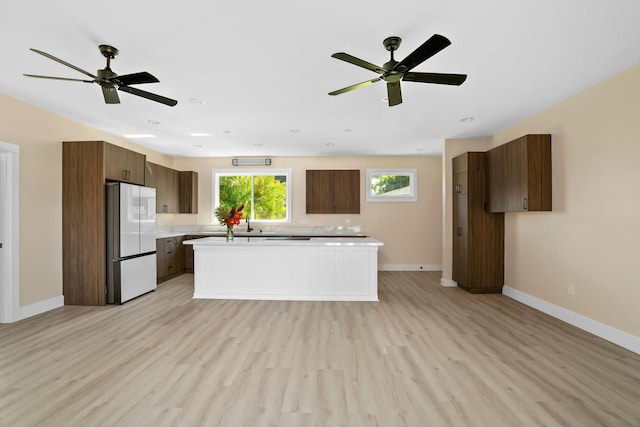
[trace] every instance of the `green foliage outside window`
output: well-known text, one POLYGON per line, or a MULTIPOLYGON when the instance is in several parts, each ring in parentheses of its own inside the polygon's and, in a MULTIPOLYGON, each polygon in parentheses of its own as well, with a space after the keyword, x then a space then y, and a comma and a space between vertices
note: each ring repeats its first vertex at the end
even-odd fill
POLYGON ((251 176, 247 175, 239 175, 235 176, 220 176, 219 183, 219 195, 220 205, 231 208, 245 204, 244 214, 252 220, 285 220, 287 212, 286 202, 287 198, 287 187, 286 176, 262 175, 251 176))
POLYGON ((371 185, 372 193, 376 195, 382 195, 402 188, 409 187, 410 183, 410 177, 407 175, 380 175, 372 177, 372 183, 371 185))

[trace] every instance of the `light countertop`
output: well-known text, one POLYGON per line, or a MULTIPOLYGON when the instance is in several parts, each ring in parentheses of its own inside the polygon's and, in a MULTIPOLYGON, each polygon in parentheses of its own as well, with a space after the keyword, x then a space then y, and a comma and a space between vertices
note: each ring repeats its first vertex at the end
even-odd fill
MULTIPOLYGON (((256 224, 251 232, 246 232, 246 226, 242 225, 234 228, 234 234, 236 238, 241 237, 260 237, 293 236, 328 237, 330 238, 345 237, 350 237, 363 238, 368 236, 361 227, 355 226, 263 226, 256 224)), ((201 236, 224 237, 226 233, 225 228, 220 226, 203 226, 191 229, 175 230, 159 230, 156 234, 157 239, 185 236, 201 236)))
POLYGON ((383 246, 383 242, 373 238, 365 237, 316 237, 302 238, 299 236, 290 238, 268 237, 247 237, 237 236, 231 241, 226 241, 226 237, 209 237, 184 241, 183 244, 197 246, 208 247, 206 246, 225 247, 254 246, 358 246, 383 246))

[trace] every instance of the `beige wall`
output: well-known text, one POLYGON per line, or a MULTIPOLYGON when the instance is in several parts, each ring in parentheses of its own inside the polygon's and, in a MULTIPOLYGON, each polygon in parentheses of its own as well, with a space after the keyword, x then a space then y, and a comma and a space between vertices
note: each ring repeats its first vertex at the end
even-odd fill
POLYGON ((493 146, 500 145, 528 133, 552 133, 553 212, 506 214, 505 285, 636 336, 640 336, 640 274, 638 270, 640 258, 640 141, 640 64, 494 136, 493 146), (575 296, 568 295, 568 284, 575 285, 575 296))
MULTIPOLYGON (((292 219, 294 225, 346 225, 346 219, 353 225, 364 226, 368 234, 384 242, 385 246, 379 251, 379 264, 398 266, 399 265, 412 266, 422 265, 426 268, 440 267, 442 263, 441 241, 442 237, 441 228, 442 209, 441 198, 441 163, 439 157, 282 157, 273 159, 272 168, 292 168, 292 219), (307 215, 305 205, 305 169, 331 169, 361 169, 361 213, 357 215, 307 215), (365 202, 366 168, 416 168, 418 175, 418 202, 395 203, 365 202)), ((199 215, 159 215, 159 224, 166 225, 212 224, 212 169, 231 169, 231 158, 184 159, 176 158, 175 167, 181 170, 196 170, 199 175, 199 215)))
MULTIPOLYGON (((380 255, 380 264, 390 264, 439 266, 441 262, 441 227, 442 209, 440 193, 442 187, 439 157, 366 157, 348 158, 337 157, 333 158, 274 158, 274 168, 293 168, 293 217, 296 222, 307 220, 308 225, 343 225, 348 217, 353 225, 362 225, 373 235, 387 243, 380 255), (418 168, 418 203, 366 203, 363 196, 360 215, 306 215, 304 203, 304 168, 360 168, 364 172, 367 167, 376 168, 399 167, 418 168)), ((20 150, 20 306, 23 307, 62 296, 62 228, 61 224, 62 158, 61 140, 104 140, 146 154, 149 161, 183 170, 195 170, 199 172, 199 191, 200 207, 198 215, 160 215, 159 220, 167 224, 211 224, 211 167, 229 168, 230 159, 193 159, 171 158, 128 142, 119 138, 0 94, 0 141, 18 145, 20 150)))
POLYGON ((0 94, 0 141, 17 145, 20 149, 19 179, 20 183, 20 227, 19 231, 20 239, 20 303, 22 307, 62 295, 62 211, 61 202, 62 180, 62 140, 104 140, 127 147, 148 155, 155 162, 171 166, 172 158, 145 149, 113 136, 0 94))

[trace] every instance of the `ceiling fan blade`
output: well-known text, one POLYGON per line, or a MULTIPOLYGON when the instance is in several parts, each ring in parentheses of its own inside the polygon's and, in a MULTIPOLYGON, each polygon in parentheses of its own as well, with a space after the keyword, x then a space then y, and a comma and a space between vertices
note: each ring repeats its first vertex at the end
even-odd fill
POLYGON ((390 107, 402 103, 402 97, 400 85, 400 81, 396 82, 387 82, 388 103, 390 107))
POLYGON ((349 86, 329 93, 329 95, 337 95, 357 89, 368 86, 380 80, 381 80, 381 78, 377 78, 375 79, 369 80, 349 86))
POLYGON ((102 90, 105 102, 105 103, 110 104, 118 104, 120 103, 119 96, 115 87, 111 86, 105 86, 101 85, 102 90))
POLYGON ((174 106, 177 105, 177 101, 169 98, 135 88, 127 86, 120 86, 118 89, 125 92, 145 98, 151 100, 170 106, 174 106))
POLYGON ((407 81, 429 83, 439 84, 454 85, 460 85, 466 80, 467 76, 466 74, 453 74, 431 73, 412 72, 404 74, 403 80, 407 81))
POLYGON ((47 53, 36 49, 31 48, 29 49, 37 53, 55 61, 73 69, 95 79, 97 78, 96 76, 82 69, 67 62, 47 53))
POLYGON ((76 81, 81 82, 92 83, 95 81, 91 80, 86 80, 70 78, 57 77, 28 74, 23 74, 24 76, 37 78, 48 79, 60 80, 71 81, 76 81))
POLYGON ((110 81, 115 83, 121 86, 127 86, 135 84, 156 83, 160 81, 154 76, 147 72, 140 72, 138 73, 129 74, 123 75, 119 75, 109 79, 110 81))
POLYGON ((399 70, 402 68, 404 72, 408 71, 423 62, 451 44, 451 42, 445 37, 435 33, 431 38, 426 41, 403 60, 394 66, 393 70, 399 70))
POLYGON ((381 74, 382 74, 386 71, 381 67, 358 58, 343 52, 335 53, 332 55, 332 57, 355 65, 375 72, 381 74))

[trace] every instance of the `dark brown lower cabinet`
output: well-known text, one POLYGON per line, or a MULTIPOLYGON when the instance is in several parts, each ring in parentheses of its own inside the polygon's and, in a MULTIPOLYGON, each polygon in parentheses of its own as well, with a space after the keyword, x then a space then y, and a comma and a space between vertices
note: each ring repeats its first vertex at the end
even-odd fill
POLYGON ((504 213, 489 213, 486 209, 488 193, 487 164, 486 154, 482 152, 468 152, 453 159, 454 184, 453 189, 453 266, 452 275, 458 286, 472 293, 501 293, 504 281, 504 213))
POLYGON ((156 241, 157 271, 157 282, 159 283, 170 279, 184 273, 185 269, 183 244, 184 236, 176 236, 178 237, 173 237, 158 239, 156 241))
MULTIPOLYGON (((194 254, 192 245, 184 245, 185 273, 194 273, 194 254)), ((183 240, 188 240, 201 238, 208 237, 203 235, 187 235, 183 240)))

